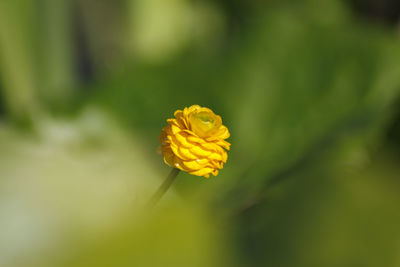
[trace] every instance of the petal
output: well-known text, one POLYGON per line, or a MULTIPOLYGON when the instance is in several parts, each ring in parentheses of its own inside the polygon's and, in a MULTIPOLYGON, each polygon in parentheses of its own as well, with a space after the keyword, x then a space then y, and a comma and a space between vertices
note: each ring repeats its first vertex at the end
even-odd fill
POLYGON ((187 160, 196 160, 198 157, 192 153, 191 152, 189 149, 183 147, 179 147, 178 149, 180 157, 181 158, 187 160))
POLYGON ((188 122, 189 110, 186 106, 183 111, 183 115, 186 122, 188 122))
POLYGON ((183 160, 194 160, 198 158, 196 155, 192 154, 190 150, 181 146, 177 146, 175 143, 171 143, 171 149, 175 155, 179 158, 183 160))
POLYGON ((223 167, 223 163, 222 161, 214 160, 209 162, 211 163, 211 165, 216 169, 222 169, 223 167))
POLYGON ((172 143, 171 142, 170 147, 173 153, 177 156, 179 156, 178 146, 175 145, 177 144, 172 143))
POLYGON ((230 134, 228 128, 225 126, 223 124, 218 132, 219 138, 224 139, 226 139, 230 137, 230 134))
POLYGON ((194 171, 189 172, 190 174, 199 176, 203 176, 207 178, 209 178, 209 174, 215 169, 208 167, 207 167, 194 171))
POLYGON ((209 163, 209 160, 205 158, 201 158, 203 159, 196 159, 196 160, 199 164, 203 166, 209 163))
POLYGON ((214 114, 216 114, 210 109, 205 107, 201 107, 197 105, 194 105, 198 108, 194 109, 194 111, 201 112, 208 112, 214 114))
POLYGON ((173 153, 171 149, 170 145, 164 145, 166 146, 161 146, 161 151, 162 149, 163 154, 167 152, 173 153))
POLYGON ((186 122, 188 127, 186 128, 191 129, 190 121, 189 118, 191 114, 192 113, 201 108, 199 105, 193 105, 188 108, 186 106, 183 112, 184 118, 186 122))
POLYGON ((189 113, 193 112, 197 110, 201 110, 203 108, 198 105, 193 105, 189 107, 188 111, 189 113))
POLYGON ((230 137, 230 135, 229 131, 226 126, 222 125, 218 130, 216 133, 211 136, 205 139, 208 141, 213 141, 222 139, 226 139, 230 137))
POLYGON ((174 159, 174 155, 171 150, 167 151, 164 151, 163 155, 164 161, 166 164, 172 167, 175 165, 174 159))
MULTIPOLYGON (((188 135, 187 139, 189 140, 187 141, 194 142, 195 142, 200 144, 205 143, 204 139, 201 138, 194 135, 188 135)), ((185 132, 187 132, 186 130, 185 132)), ((189 132, 191 132, 190 130, 189 132)))
POLYGON ((176 111, 175 111, 174 115, 181 128, 188 129, 188 125, 186 120, 185 118, 182 110, 178 110, 176 111))
POLYGON ((200 165, 200 161, 196 160, 191 160, 193 161, 184 161, 182 162, 185 167, 192 170, 192 171, 197 170, 198 170, 204 167, 204 166, 206 164, 209 162, 206 160, 205 164, 201 164, 200 165))
POLYGON ((205 157, 209 156, 212 152, 208 151, 203 149, 198 146, 192 146, 194 147, 190 148, 190 151, 194 154, 200 157, 205 157))
POLYGON ((181 130, 182 129, 177 126, 173 124, 171 126, 171 131, 173 135, 174 133, 174 135, 181 131, 181 130))
POLYGON ((183 115, 183 111, 178 109, 178 111, 177 109, 174 113, 174 116, 177 117, 183 115))
POLYGON ((212 160, 222 161, 223 158, 222 158, 221 154, 215 153, 213 153, 207 157, 212 160))
POLYGON ((179 127, 179 125, 176 119, 170 118, 172 119, 168 119, 166 120, 169 125, 175 125, 179 127))
POLYGON ((164 129, 163 129, 159 136, 159 141, 161 145, 165 145, 169 143, 169 139, 168 141, 166 130, 165 132, 164 129))
POLYGON ((199 145, 203 148, 207 150, 214 151, 212 152, 217 152, 218 150, 218 145, 217 145, 214 143, 202 143, 204 144, 199 145))
POLYGON ((172 134, 171 127, 171 125, 169 125, 164 127, 163 127, 162 131, 164 131, 167 135, 167 136, 172 134))
POLYGON ((228 150, 230 150, 230 145, 232 145, 228 142, 224 140, 220 140, 215 144, 217 144, 223 147, 228 150))
POLYGON ((222 160, 225 164, 226 162, 228 157, 226 152, 225 150, 222 154, 222 160))
POLYGON ((219 154, 222 154, 227 152, 220 146, 216 145, 217 151, 219 154))
POLYGON ((186 167, 185 168, 184 161, 177 157, 175 157, 174 160, 174 167, 175 167, 186 172, 188 172, 192 171, 192 170, 186 167))
POLYGON ((183 120, 177 119, 167 119, 167 123, 170 125, 172 125, 176 126, 181 129, 185 129, 187 128, 183 120))
POLYGON ((198 135, 192 131, 188 130, 182 130, 192 136, 197 137, 198 137, 198 135))
POLYGON ((190 143, 191 142, 188 142, 187 138, 188 134, 184 132, 180 132, 176 134, 175 137, 180 144, 181 145, 187 148, 191 148, 194 144, 190 143))

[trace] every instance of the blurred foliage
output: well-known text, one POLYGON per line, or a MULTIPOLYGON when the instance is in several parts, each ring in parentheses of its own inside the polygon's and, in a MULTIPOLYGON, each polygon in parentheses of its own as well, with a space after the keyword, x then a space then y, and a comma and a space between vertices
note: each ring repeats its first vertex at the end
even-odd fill
POLYGON ((400 266, 400 218, 397 211, 400 200, 399 140, 400 42, 394 29, 357 18, 345 1, 218 1, 154 0, 86 1, 15 0, 0 2, 0 65, 3 118, 0 130, 0 193, 0 266, 400 266), (182 174, 157 208, 150 211, 141 208, 169 171, 156 152, 159 132, 174 110, 192 104, 198 104, 209 107, 222 116, 232 135, 228 162, 218 177, 208 179, 182 174))

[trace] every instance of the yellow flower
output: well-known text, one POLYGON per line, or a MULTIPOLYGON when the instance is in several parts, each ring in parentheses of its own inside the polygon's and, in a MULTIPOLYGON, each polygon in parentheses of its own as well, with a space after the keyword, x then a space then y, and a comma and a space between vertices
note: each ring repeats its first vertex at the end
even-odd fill
POLYGON ((175 118, 167 120, 168 126, 164 127, 159 137, 162 151, 165 163, 171 166, 187 172, 191 174, 208 178, 210 174, 218 175, 218 170, 223 168, 223 164, 227 161, 227 152, 223 149, 230 150, 230 143, 224 140, 229 138, 230 134, 227 128, 222 123, 222 119, 211 110, 197 105, 193 105, 188 108, 186 106, 183 111, 178 109, 174 114, 175 118))

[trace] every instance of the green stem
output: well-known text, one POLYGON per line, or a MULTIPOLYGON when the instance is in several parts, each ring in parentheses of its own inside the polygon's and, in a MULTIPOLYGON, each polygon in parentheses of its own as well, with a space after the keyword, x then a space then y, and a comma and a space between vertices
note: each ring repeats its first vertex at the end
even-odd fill
POLYGON ((180 170, 176 168, 173 168, 168 176, 161 185, 155 193, 150 200, 148 204, 149 207, 154 207, 159 201, 169 188, 174 181, 178 174, 179 174, 180 170))

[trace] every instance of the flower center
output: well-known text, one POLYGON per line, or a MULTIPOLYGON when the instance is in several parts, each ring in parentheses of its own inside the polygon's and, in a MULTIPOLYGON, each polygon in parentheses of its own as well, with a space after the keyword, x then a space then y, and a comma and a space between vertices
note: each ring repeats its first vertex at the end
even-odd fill
POLYGON ((194 132, 201 137, 206 137, 210 136, 216 132, 222 124, 221 118, 213 113, 212 112, 204 111, 200 111, 202 112, 192 113, 189 117, 189 119, 192 131, 194 132))

